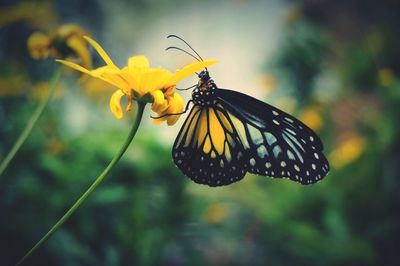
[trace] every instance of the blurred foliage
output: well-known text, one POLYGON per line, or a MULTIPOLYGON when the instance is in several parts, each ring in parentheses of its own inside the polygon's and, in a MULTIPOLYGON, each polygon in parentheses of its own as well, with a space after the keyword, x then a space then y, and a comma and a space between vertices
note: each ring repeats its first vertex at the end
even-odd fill
MULTIPOLYGON (((303 0, 287 7, 283 36, 275 57, 264 71, 272 73, 278 89, 296 97, 296 113, 322 137, 332 167, 331 173, 319 184, 305 187, 288 181, 249 176, 239 183, 226 187, 214 189, 190 183, 173 165, 170 154, 171 142, 166 145, 154 131, 171 130, 165 127, 143 126, 122 161, 81 208, 31 259, 27 265, 313 265, 397 265, 398 241, 400 234, 400 153, 400 125, 400 59, 397 49, 400 45, 398 1, 313 1, 303 0)), ((65 81, 63 92, 52 104, 0 181, 0 257, 2 265, 12 265, 32 246, 85 190, 113 156, 127 133, 126 126, 104 119, 107 109, 104 99, 82 98, 86 89, 97 88, 99 84, 92 84, 80 91, 74 81, 65 81), (91 109, 89 117, 80 130, 81 113, 74 118, 75 128, 71 129, 67 112, 72 109, 91 109), (70 108, 71 99, 77 102, 70 108)), ((39 62, 31 60, 26 49, 26 38, 35 30, 49 30, 64 22, 80 23, 94 34, 104 34, 100 17, 107 16, 96 1, 42 1, 29 4, 22 1, 1 1, 0 35, 0 159, 7 152, 37 104, 37 88, 51 76, 54 66, 51 61, 39 62)), ((142 11, 152 8, 151 1, 141 1, 131 6, 142 11)))

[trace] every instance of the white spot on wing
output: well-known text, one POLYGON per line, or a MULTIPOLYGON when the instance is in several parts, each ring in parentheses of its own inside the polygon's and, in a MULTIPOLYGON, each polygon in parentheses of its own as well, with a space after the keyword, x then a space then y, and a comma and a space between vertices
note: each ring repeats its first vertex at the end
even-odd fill
POLYGON ((268 153, 266 147, 263 145, 262 145, 257 148, 257 152, 258 156, 262 159, 263 158, 267 155, 268 155, 268 153))
POLYGON ((295 123, 294 122, 291 118, 287 117, 284 117, 285 120, 291 123, 295 123))
POLYGON ((271 145, 275 142, 277 141, 276 137, 272 134, 269 132, 265 132, 264 135, 266 139, 268 144, 271 145))
POLYGON ((279 154, 280 152, 281 154, 282 150, 279 146, 275 146, 273 149, 273 151, 275 158, 277 158, 279 154))
POLYGON ((289 150, 287 150, 287 155, 290 160, 295 160, 295 157, 293 153, 289 150))
POLYGON ((249 125, 247 125, 250 135, 252 142, 256 145, 262 144, 263 142, 263 138, 261 133, 260 130, 256 129, 256 128, 249 125))
POLYGON ((297 133, 292 130, 288 128, 285 128, 285 130, 293 135, 297 135, 295 134, 297 133))

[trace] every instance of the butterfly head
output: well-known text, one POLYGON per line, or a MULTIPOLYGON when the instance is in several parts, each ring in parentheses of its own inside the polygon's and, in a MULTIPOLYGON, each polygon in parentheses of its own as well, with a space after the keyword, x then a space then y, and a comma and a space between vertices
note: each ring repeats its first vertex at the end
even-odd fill
POLYGON ((204 70, 198 74, 199 80, 197 85, 195 89, 193 90, 192 95, 192 99, 195 105, 199 105, 203 107, 208 106, 214 105, 216 101, 215 92, 217 88, 217 87, 212 79, 210 78, 208 70, 204 70))
POLYGON ((210 78, 209 73, 207 69, 206 69, 202 71, 198 74, 199 79, 204 82, 208 82, 206 81, 210 80, 210 78))
POLYGON ((198 74, 199 79, 197 87, 201 90, 204 91, 208 91, 216 86, 214 82, 210 77, 209 73, 207 69, 205 69, 198 74))

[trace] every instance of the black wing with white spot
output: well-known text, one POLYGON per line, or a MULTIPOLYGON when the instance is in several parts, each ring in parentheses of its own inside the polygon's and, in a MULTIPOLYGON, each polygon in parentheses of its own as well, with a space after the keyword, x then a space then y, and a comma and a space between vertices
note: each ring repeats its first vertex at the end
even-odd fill
POLYGON ((172 154, 175 163, 182 172, 196 183, 205 184, 211 186, 218 186, 227 185, 242 179, 247 171, 247 157, 244 153, 243 146, 236 130, 226 112, 222 109, 216 106, 208 107, 202 107, 195 105, 190 112, 181 129, 175 141, 172 154))
POLYGON ((216 93, 219 103, 226 111, 228 116, 232 122, 243 146, 245 151, 244 153, 247 160, 247 171, 257 174, 280 178, 287 178, 303 184, 311 184, 320 180, 325 177, 329 170, 329 164, 323 153, 323 146, 321 141, 317 135, 309 128, 300 121, 288 114, 272 106, 247 95, 234 91, 222 89, 218 89, 216 93))

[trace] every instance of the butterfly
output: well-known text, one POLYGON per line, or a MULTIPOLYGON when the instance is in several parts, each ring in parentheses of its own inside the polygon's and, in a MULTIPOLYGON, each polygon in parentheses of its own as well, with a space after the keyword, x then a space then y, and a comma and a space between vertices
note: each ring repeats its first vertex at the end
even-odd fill
MULTIPOLYGON (((241 180, 248 173, 276 178, 286 178, 305 185, 316 183, 326 176, 329 171, 329 164, 323 153, 323 145, 319 137, 308 127, 296 118, 273 106, 245 94, 231 90, 219 88, 211 78, 207 68, 198 74, 199 80, 192 92, 192 98, 188 103, 184 112, 188 111, 189 104, 194 103, 175 140, 172 151, 173 160, 177 167, 188 177, 195 182, 213 187, 228 185, 241 180)), ((192 56, 198 60, 203 60, 200 56, 186 41, 175 35, 169 35, 186 43, 198 57, 180 48, 171 46, 166 49, 178 49, 192 56)))

